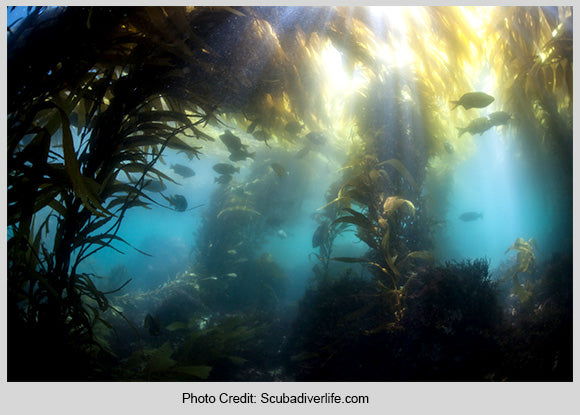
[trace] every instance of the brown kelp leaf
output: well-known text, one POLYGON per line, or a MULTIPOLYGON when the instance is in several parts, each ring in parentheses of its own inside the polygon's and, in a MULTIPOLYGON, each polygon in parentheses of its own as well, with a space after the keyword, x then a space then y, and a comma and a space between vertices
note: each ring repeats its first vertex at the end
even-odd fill
POLYGON ((398 196, 389 196, 383 204, 383 212, 387 213, 397 211, 401 206, 405 205, 410 211, 413 216, 415 212, 415 208, 412 202, 409 201, 398 196))
POLYGON ((418 260, 422 260, 428 263, 432 263, 434 260, 434 256, 432 252, 428 251, 414 251, 410 253, 401 261, 400 261, 398 265, 399 269, 403 269, 404 265, 405 267, 409 261, 418 260))
POLYGON ((226 213, 231 212, 245 212, 255 214, 260 216, 263 215, 259 212, 253 209, 246 206, 236 206, 232 207, 229 207, 224 209, 218 213, 217 218, 219 219, 220 217, 226 213))
POLYGON ((363 258, 349 257, 332 257, 331 260, 348 263, 365 263, 369 264, 372 263, 363 258))
POLYGON ((400 273, 395 264, 396 256, 391 256, 390 251, 390 243, 389 239, 390 235, 389 227, 386 226, 381 244, 381 248, 386 262, 390 269, 397 277, 400 273))
POLYGON ((105 246, 108 246, 112 248, 110 244, 113 240, 117 240, 129 246, 138 252, 144 255, 149 256, 153 256, 140 250, 129 243, 122 238, 114 234, 110 234, 104 233, 106 234, 102 234, 90 236, 84 239, 81 243, 92 243, 105 246))
POLYGON ((370 230, 374 229, 372 222, 368 219, 362 214, 352 209, 348 208, 342 209, 352 214, 349 216, 345 216, 338 218, 331 223, 331 226, 334 226, 335 224, 344 223, 352 224, 365 229, 370 230))
POLYGON ((391 159, 386 161, 385 161, 378 164, 378 166, 386 164, 388 164, 395 168, 406 180, 412 187, 416 189, 417 187, 415 180, 411 174, 403 164, 397 159, 391 159))
POLYGON ((70 123, 67 114, 59 107, 54 104, 61 116, 62 141, 63 147, 63 153, 65 161, 65 168, 72 183, 74 194, 80 198, 84 206, 98 216, 113 215, 103 207, 98 199, 97 195, 93 193, 81 173, 79 163, 74 148, 72 134, 70 128, 70 123))

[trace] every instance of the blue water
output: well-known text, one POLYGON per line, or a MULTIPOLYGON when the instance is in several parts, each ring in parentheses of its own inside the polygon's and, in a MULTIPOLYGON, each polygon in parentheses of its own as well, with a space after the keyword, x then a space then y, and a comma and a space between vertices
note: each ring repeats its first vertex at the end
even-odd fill
POLYGON ((445 228, 438 236, 439 251, 443 260, 486 257, 490 259, 492 269, 516 254, 512 251, 506 255, 505 252, 518 237, 536 239, 539 250, 539 260, 557 250, 571 249, 571 199, 559 185, 565 186, 565 183, 555 183, 557 166, 531 164, 514 145, 515 140, 493 128, 480 135, 473 136, 476 148, 472 156, 458 165, 454 172, 445 228), (483 218, 469 222, 460 221, 459 216, 466 211, 482 212, 483 218))
MULTIPOLYGON (((469 158, 458 164, 449 185, 451 189, 445 225, 435 236, 435 250, 442 261, 485 257, 490 260, 492 269, 509 260, 515 253, 504 253, 518 237, 536 239, 539 248, 538 259, 545 257, 555 250, 569 249, 571 242, 565 238, 571 228, 568 201, 554 184, 552 166, 535 167, 519 153, 512 140, 494 128, 481 135, 473 137, 476 149, 469 158), (466 211, 482 212, 483 218, 469 222, 460 221, 459 216, 466 211)), ((179 185, 167 183, 166 195, 181 194, 186 197, 189 207, 202 206, 191 211, 179 212, 153 205, 149 209, 137 208, 129 210, 118 234, 137 249, 150 253, 150 258, 125 245, 116 242, 115 247, 124 251, 124 256, 112 250, 103 250, 86 261, 80 270, 108 276, 115 267, 124 265, 133 279, 130 287, 148 289, 165 282, 191 267, 195 259, 196 235, 202 223, 201 218, 207 212, 211 194, 219 185, 213 181, 217 175, 211 168, 215 163, 226 161, 219 150, 217 156, 210 153, 190 162, 184 155, 167 151, 163 163, 156 166, 161 171, 175 177, 179 185), (194 168, 196 175, 189 178, 180 178, 169 169, 175 162, 194 168)), ((290 278, 290 288, 298 297, 312 274, 311 268, 317 261, 311 254, 318 251, 311 247, 312 234, 318 225, 313 216, 325 203, 324 194, 331 182, 336 179, 336 170, 323 158, 315 156, 307 162, 287 160, 288 180, 279 184, 291 195, 299 190, 300 199, 295 215, 279 227, 274 227, 266 234, 263 245, 255 247, 257 256, 268 253, 290 278), (307 166, 315 172, 306 183, 295 177, 307 166), (295 186, 307 186, 300 189, 295 186)), ((367 246, 358 240, 353 232, 346 232, 335 240, 333 256, 359 256, 364 254, 367 246)), ((234 179, 241 183, 248 179, 253 163, 271 160, 274 154, 268 149, 257 148, 257 162, 245 161, 237 164, 242 170, 234 179)), ((147 193, 160 203, 168 205, 163 199, 154 193, 147 193)))

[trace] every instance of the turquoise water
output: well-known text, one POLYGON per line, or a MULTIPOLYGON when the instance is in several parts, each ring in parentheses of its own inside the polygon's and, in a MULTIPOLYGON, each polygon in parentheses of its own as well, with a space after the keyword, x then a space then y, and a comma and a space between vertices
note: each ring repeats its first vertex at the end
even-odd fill
POLYGON ((546 258, 554 251, 564 252, 571 249, 571 198, 564 190, 567 181, 557 181, 559 166, 548 165, 535 165, 526 160, 513 144, 509 137, 505 137, 494 128, 481 135, 474 136, 476 150, 470 158, 459 164, 453 175, 449 208, 446 218, 446 226, 437 239, 444 259, 454 259, 486 257, 490 260, 492 269, 516 254, 504 253, 518 237, 533 238, 538 242, 540 260, 546 258), (474 211, 483 213, 483 218, 468 222, 461 221, 458 216, 467 211, 474 211))

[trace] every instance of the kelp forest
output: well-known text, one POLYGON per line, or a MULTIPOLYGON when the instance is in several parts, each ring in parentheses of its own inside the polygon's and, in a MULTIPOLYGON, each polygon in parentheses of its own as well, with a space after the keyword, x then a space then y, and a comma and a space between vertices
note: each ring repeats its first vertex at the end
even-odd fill
POLYGON ((7 132, 6 277, 8 381, 572 381, 572 128, 573 124, 572 7, 104 7, 35 7, 8 7, 7 46, 7 132))

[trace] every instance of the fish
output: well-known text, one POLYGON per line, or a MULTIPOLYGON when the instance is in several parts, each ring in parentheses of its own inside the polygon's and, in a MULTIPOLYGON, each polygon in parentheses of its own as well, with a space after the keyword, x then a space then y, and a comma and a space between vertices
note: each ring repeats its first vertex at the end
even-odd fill
POLYGON ((168 198, 166 198, 171 205, 173 205, 176 211, 182 212, 186 210, 188 205, 186 198, 182 195, 177 194, 172 196, 168 198))
POLYGON ((237 253, 237 250, 233 249, 231 249, 227 251, 227 254, 232 255, 237 255, 238 251, 237 253))
POLYGON ((289 132, 291 134, 295 135, 299 134, 304 127, 303 125, 296 121, 289 121, 285 126, 285 130, 289 132))
POLYGON ((280 237, 282 239, 286 239, 288 236, 286 232, 282 229, 279 229, 277 232, 278 237, 280 237))
POLYGON ((259 119, 255 119, 257 120, 252 121, 250 125, 247 127, 246 132, 249 134, 253 133, 258 124, 260 120, 259 119))
POLYGON ((247 146, 243 145, 240 138, 232 134, 230 130, 226 130, 223 134, 219 136, 221 140, 231 152, 241 151, 244 147, 248 147, 247 146))
POLYGON ((230 156, 227 158, 232 161, 240 161, 244 160, 248 158, 254 159, 256 152, 252 153, 245 150, 241 151, 237 151, 231 152, 230 156))
POLYGON ((486 117, 480 117, 473 120, 469 123, 467 127, 463 128, 459 127, 455 127, 459 130, 459 137, 466 132, 468 132, 472 135, 477 134, 481 135, 482 134, 493 126, 492 122, 486 117))
POLYGON ((470 211, 471 212, 466 212, 460 215, 459 219, 466 222, 470 221, 474 221, 478 219, 483 219, 483 213, 470 211))
POLYGON ((305 157, 309 152, 310 150, 309 146, 306 146, 301 149, 301 150, 296 153, 295 157, 299 159, 301 159, 305 157))
POLYGON ((237 274, 232 272, 233 273, 229 273, 224 276, 226 276, 232 278, 236 278, 238 275, 237 274))
POLYGON ((312 247, 315 248, 323 244, 326 240, 328 236, 329 228, 329 222, 325 222, 321 224, 320 224, 315 231, 312 238, 312 247))
POLYGON ((319 132, 309 132, 305 137, 313 144, 319 146, 319 145, 323 145, 327 140, 323 133, 319 132))
POLYGON ((238 173, 240 172, 240 168, 227 163, 218 163, 213 166, 213 170, 220 174, 224 175, 222 174, 232 175, 237 172, 238 173))
POLYGON ((225 184, 229 183, 232 179, 232 176, 230 175, 224 174, 220 176, 215 178, 214 181, 215 182, 219 184, 225 184))
POLYGON ((503 125, 507 124, 508 120, 512 119, 511 118, 511 115, 503 111, 498 111, 496 112, 490 113, 488 117, 493 126, 503 125))
POLYGON ((150 313, 148 313, 145 318, 144 322, 144 326, 152 336, 159 336, 161 333, 161 325, 158 318, 153 317, 150 313))
POLYGON ((148 180, 145 184, 143 188, 143 190, 147 191, 156 192, 160 192, 165 191, 167 187, 162 181, 158 180, 148 180))
POLYGON ((486 107, 493 102, 495 98, 483 92, 468 92, 461 96, 460 100, 450 102, 455 105, 451 110, 455 109, 457 106, 462 105, 466 111, 472 108, 482 108, 486 107))
POLYGON ((255 139, 259 141, 263 141, 266 145, 266 146, 270 147, 268 143, 267 144, 267 140, 271 139, 271 135, 267 133, 263 130, 259 130, 252 133, 252 134, 255 139))
POLYGON ((185 178, 191 177, 195 175, 195 172, 190 168, 186 166, 179 164, 175 164, 171 166, 171 169, 173 169, 175 173, 180 175, 185 178))
POLYGON ((271 167, 278 176, 279 177, 283 177, 287 175, 288 174, 284 167, 278 163, 273 163, 272 162, 271 167))
POLYGON ((444 147, 447 152, 447 153, 452 154, 454 153, 454 148, 452 144, 448 141, 445 141, 444 143, 444 147))

